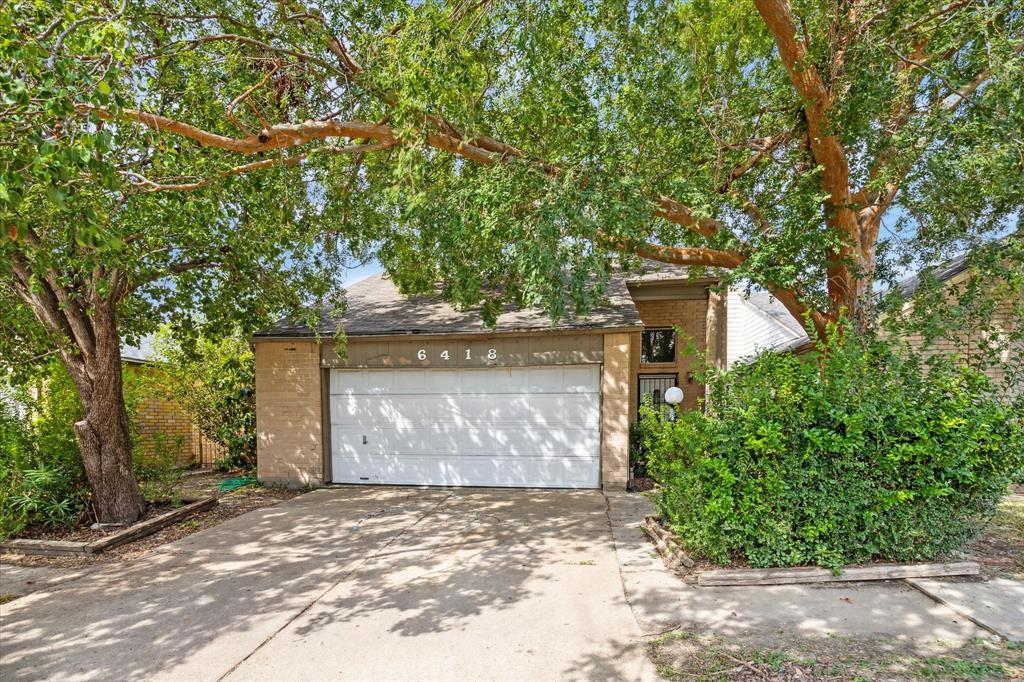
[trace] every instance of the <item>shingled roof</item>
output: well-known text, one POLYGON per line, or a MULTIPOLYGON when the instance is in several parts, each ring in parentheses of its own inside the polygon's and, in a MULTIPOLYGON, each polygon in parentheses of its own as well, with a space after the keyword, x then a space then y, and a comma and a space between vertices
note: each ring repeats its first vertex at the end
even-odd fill
MULTIPOLYGON (((326 309, 316 332, 325 336, 333 335, 340 327, 349 337, 430 334, 488 334, 505 332, 637 327, 641 325, 640 317, 627 288, 627 283, 653 280, 686 279, 686 268, 652 265, 644 273, 633 276, 618 274, 612 276, 605 291, 606 302, 584 315, 564 318, 554 323, 544 310, 534 308, 519 310, 509 306, 499 315, 496 328, 485 327, 479 310, 458 311, 437 295, 403 296, 385 273, 374 275, 348 287, 346 296, 347 306, 342 318, 332 317, 326 309)), ((293 337, 314 337, 314 331, 307 326, 291 324, 284 319, 272 328, 256 334, 254 338, 293 337)))

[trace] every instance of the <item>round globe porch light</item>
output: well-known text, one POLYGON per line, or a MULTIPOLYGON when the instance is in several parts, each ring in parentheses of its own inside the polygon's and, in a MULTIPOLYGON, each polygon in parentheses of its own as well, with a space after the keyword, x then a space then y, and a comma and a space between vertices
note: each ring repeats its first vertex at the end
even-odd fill
POLYGON ((682 389, 678 387, 674 386, 667 389, 664 394, 664 401, 670 405, 675 406, 681 403, 684 397, 682 389))

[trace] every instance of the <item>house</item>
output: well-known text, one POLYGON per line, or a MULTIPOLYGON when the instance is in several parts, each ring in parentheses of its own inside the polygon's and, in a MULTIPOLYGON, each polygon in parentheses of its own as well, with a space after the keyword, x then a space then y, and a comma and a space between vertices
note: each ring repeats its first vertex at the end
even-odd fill
MULTIPOLYGON (((991 298, 995 305, 990 318, 983 322, 979 319, 959 332, 933 341, 924 352, 929 353, 956 354, 964 361, 975 365, 977 357, 988 358, 979 366, 1010 399, 1024 394, 1024 381, 1018 380, 1024 370, 1024 341, 1005 343, 1006 339, 1021 338, 1024 322, 1021 313, 1024 309, 1024 287, 1015 291, 1011 289, 1005 296, 1002 292, 991 298), (992 358, 992 346, 998 349, 999 358, 992 358), (1007 375, 1008 367, 1013 373, 1012 377, 1007 375)), ((941 284, 943 293, 948 299, 959 300, 973 274, 966 252, 936 268, 929 273, 941 284)), ((899 282, 896 286, 905 303, 905 311, 921 302, 912 300, 922 285, 922 275, 918 273, 899 282)), ((912 348, 923 349, 925 339, 915 332, 906 338, 912 348)), ((1005 239, 1019 238, 1019 234, 1005 239)))
POLYGON ((768 291, 756 290, 745 292, 731 288, 728 294, 727 309, 729 334, 727 344, 727 366, 731 367, 737 363, 749 362, 757 353, 767 350, 783 351, 797 349, 809 344, 810 340, 802 324, 775 298, 768 291))
POLYGON ((143 337, 137 346, 123 344, 121 352, 123 373, 128 383, 134 379, 137 396, 133 426, 140 440, 140 446, 144 455, 153 456, 160 447, 176 449, 179 463, 185 465, 209 466, 226 455, 223 446, 205 437, 179 404, 169 397, 163 387, 163 371, 152 347, 152 337, 143 337))
POLYGON ((403 297, 384 274, 371 277, 348 288, 346 313, 338 320, 324 314, 318 330, 283 323, 255 336, 258 477, 263 481, 316 486, 329 483, 588 488, 623 488, 628 480, 629 425, 645 392, 659 402, 665 389, 678 384, 684 391, 683 409, 693 409, 705 388, 694 378, 695 359, 685 352, 690 338, 714 365, 724 366, 726 349, 726 297, 714 291, 716 280, 690 278, 685 268, 652 265, 643 275, 615 275, 607 288, 607 303, 586 315, 553 323, 541 310, 505 310, 493 329, 483 327, 478 313, 457 311, 436 296, 403 297), (347 340, 343 348, 333 338, 343 328, 347 340))

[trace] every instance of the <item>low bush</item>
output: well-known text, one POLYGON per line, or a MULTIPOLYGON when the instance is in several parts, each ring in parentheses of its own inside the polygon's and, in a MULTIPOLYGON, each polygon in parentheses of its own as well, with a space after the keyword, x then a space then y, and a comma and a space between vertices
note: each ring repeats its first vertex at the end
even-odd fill
POLYGON ((80 462, 73 424, 80 417, 81 407, 71 380, 64 369, 56 362, 42 367, 28 386, 5 388, 0 394, 0 521, 0 538, 13 535, 29 524, 52 526, 70 526, 78 521, 87 508, 89 491, 80 462))
MULTIPOLYGON (((650 476, 648 462, 650 451, 650 444, 656 432, 660 427, 657 420, 650 420, 638 419, 630 425, 629 440, 629 462, 634 478, 646 478, 650 476)), ((652 404, 649 396, 645 395, 641 407, 641 412, 652 409, 652 404)))
POLYGON ((737 559, 758 567, 800 565, 840 566, 877 559, 899 561, 931 560, 960 547, 978 534, 1013 478, 1019 478, 1024 462, 1024 441, 1021 402, 1011 405, 993 398, 988 378, 939 355, 926 360, 904 348, 850 334, 809 357, 768 353, 746 366, 708 378, 713 396, 705 412, 688 412, 672 423, 650 407, 641 411, 649 435, 649 471, 664 486, 656 502, 663 516, 691 550, 722 564, 737 559))

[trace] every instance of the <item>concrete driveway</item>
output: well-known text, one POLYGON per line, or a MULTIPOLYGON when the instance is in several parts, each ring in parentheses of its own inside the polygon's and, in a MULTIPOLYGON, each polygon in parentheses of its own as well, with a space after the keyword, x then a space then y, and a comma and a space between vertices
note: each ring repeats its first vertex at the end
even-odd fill
POLYGON ((174 543, 141 560, 95 571, 0 606, 0 678, 9 679, 196 680, 456 679, 650 679, 656 676, 644 653, 641 631, 626 601, 604 496, 597 491, 458 490, 348 487, 321 490, 237 518, 174 543))

